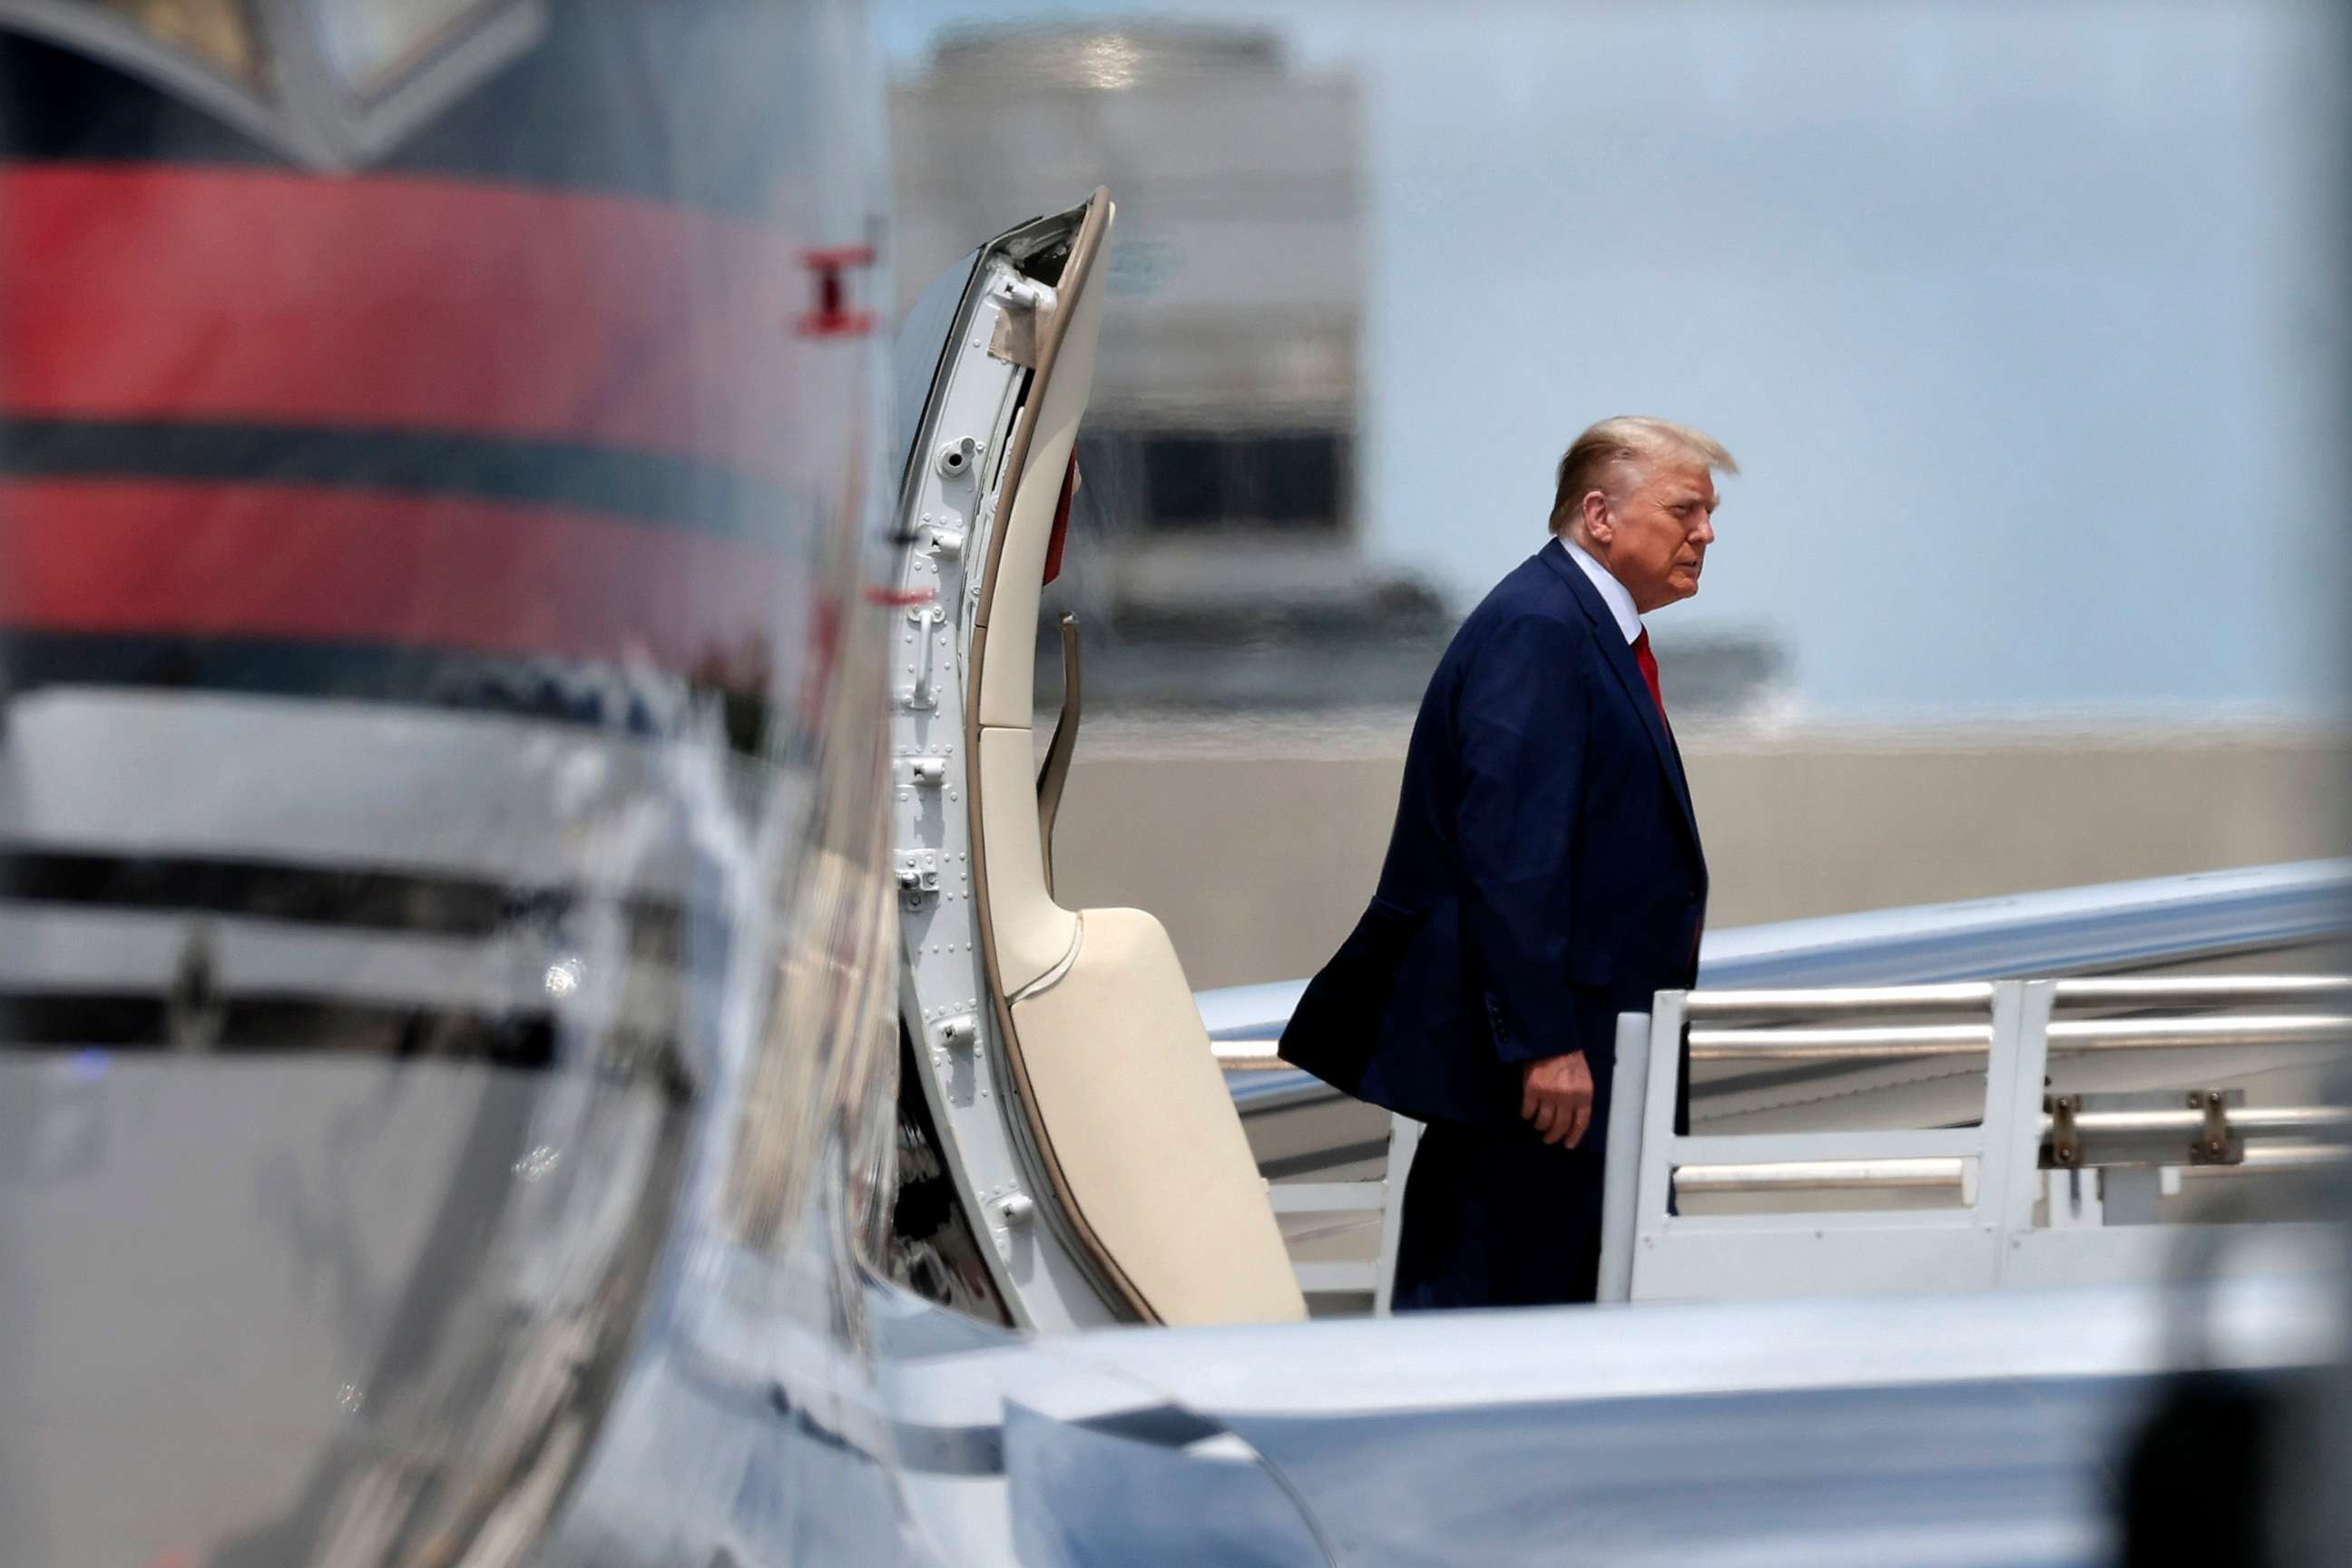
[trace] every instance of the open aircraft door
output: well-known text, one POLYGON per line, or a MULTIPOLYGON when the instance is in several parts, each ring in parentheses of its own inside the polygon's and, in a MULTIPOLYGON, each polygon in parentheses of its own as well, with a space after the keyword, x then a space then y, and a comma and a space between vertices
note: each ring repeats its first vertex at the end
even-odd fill
POLYGON ((1136 909, 1066 910, 1051 890, 1050 822, 1076 723, 1075 679, 1042 776, 1032 720, 1040 589, 1058 561, 1075 478, 1073 453, 1092 377, 1114 207, 1099 189, 1083 206, 1004 234, 935 283, 911 310, 897 351, 902 411, 929 387, 917 427, 905 438, 895 594, 905 616, 897 645, 893 794, 906 958, 902 1008, 929 1129, 992 1291, 1013 1321, 1040 1327, 1124 1321, 1184 1323, 1300 1319, 1304 1302, 1175 951, 1157 920, 1136 909))

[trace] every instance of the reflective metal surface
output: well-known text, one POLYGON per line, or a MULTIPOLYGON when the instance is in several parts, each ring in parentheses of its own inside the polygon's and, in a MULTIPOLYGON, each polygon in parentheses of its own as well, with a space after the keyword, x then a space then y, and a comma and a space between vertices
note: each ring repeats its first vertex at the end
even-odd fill
POLYGON ((2246 1369, 2300 1365, 2337 1353, 2336 1296, 2316 1280, 2253 1280, 2215 1288, 2203 1297, 2115 1290, 1446 1314, 1313 1325, 1305 1331, 1244 1330, 1095 1337, 1088 1361, 1158 1383, 1202 1417, 1237 1433, 1280 1471, 1325 1527, 1338 1562, 1372 1565, 1454 1562, 1907 1565, 2112 1563, 2118 1438, 2147 1404, 2189 1312, 2210 1366, 2246 1369))
POLYGON ((604 1563, 804 1559, 808 1519, 859 1494, 835 1555, 878 1562, 912 1551, 887 1471, 806 1436, 775 1398, 778 1341, 797 1331, 825 1379, 872 1384, 860 1258, 878 1254, 891 1192, 894 938, 880 818, 880 613, 863 597, 878 534, 887 384, 860 296, 882 190, 877 78, 859 7, 841 3, 371 7, 338 2, 242 8, 248 92, 219 70, 222 33, 193 6, 0 6, 0 1562, 16 1568, 94 1564, 500 1564, 587 1554, 604 1563), (294 37, 325 50, 349 112, 326 116, 294 37), (675 1443, 691 1475, 668 1479, 646 1451, 675 1443), (846 274, 828 294, 807 252, 846 274))

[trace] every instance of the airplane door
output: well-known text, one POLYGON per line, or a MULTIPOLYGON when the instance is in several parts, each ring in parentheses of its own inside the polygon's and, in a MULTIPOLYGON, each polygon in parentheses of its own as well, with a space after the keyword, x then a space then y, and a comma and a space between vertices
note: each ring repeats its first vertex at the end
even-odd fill
POLYGON ((1075 442, 1090 388, 1115 207, 1100 189, 1080 208, 1015 229, 978 253, 906 460, 896 592, 906 610, 893 760, 907 963, 905 1016, 933 1122, 998 1287, 1020 1320, 1041 1326, 1121 1320, 1184 1323, 1299 1319, 1304 1302, 1177 955, 1157 920, 1138 910, 1065 910, 1053 897, 1041 819, 1034 683, 1041 585, 1066 521, 1075 442))

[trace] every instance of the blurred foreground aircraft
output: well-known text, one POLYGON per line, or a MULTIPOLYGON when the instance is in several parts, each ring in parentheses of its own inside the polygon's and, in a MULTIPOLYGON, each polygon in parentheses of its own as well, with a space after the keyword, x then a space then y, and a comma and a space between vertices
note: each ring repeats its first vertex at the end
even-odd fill
MULTIPOLYGON (((1050 846, 1082 689, 1073 630, 1061 726, 1031 733, 1038 592, 1061 553, 1115 216, 1107 194, 992 240, 924 293, 887 360, 867 311, 880 88, 854 6, 607 0, 0 0, 0 1561, 6 1568, 1250 1563, 2104 1563, 2122 1548, 2129 1445, 2183 1365, 2228 1370, 2257 1430, 2340 1358, 2334 1224, 2227 1227, 2239 1265, 2210 1288, 2164 1285, 2178 1242, 2165 1170, 2229 1164, 2277 1127, 2232 1096, 2238 1081, 2310 1068, 2342 1026, 2335 982, 2068 994, 2049 984, 1790 993, 1835 974, 1784 967, 1771 994, 1670 996, 1624 1026, 1622 1066, 1681 1049, 1726 1067, 1725 1130, 1781 1136, 1759 1177, 1631 1118, 1613 1207, 1622 1308, 1306 1322, 1307 1296, 1173 949, 1149 914, 1056 903, 1050 846), (1949 1164, 1962 1220, 1666 1213, 1663 1192, 1854 1185, 1907 1159, 1949 1164), (2103 1108, 2183 1050, 2272 1053, 2196 1063, 2197 1107, 2103 1108), (2097 1052, 2082 1104, 2048 1108, 2021 1064, 2097 1052)), ((2199 1504, 2215 1528, 2318 1543, 2328 1521, 2272 1467, 2199 1504)), ((1909 979, 1947 979, 1979 934, 1962 918, 1906 934, 1909 979)), ((2323 869, 2306 936, 2341 930, 2342 872, 2323 869)), ((2341 1431, 2296 1428, 2310 1474, 2342 1469, 2341 1431)))

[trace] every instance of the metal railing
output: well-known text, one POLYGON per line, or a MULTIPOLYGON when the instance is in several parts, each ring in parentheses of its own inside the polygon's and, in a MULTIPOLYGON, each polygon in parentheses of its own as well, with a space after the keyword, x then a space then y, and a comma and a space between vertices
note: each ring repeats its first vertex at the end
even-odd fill
MULTIPOLYGON (((2313 974, 2231 974, 2220 975, 2060 978, 2053 983, 2057 1006, 2220 1006, 2252 1001, 2352 999, 2352 977, 2313 974)), ((1698 989, 1688 994, 1689 1017, 1798 1014, 1813 1016, 1916 1010, 1985 1009, 1992 1004, 1993 982, 1964 982, 1905 986, 1698 989)))
MULTIPOLYGON (((1654 1016, 1622 1020, 1608 1154, 1605 1299, 1852 1289, 1960 1289, 2000 1284, 2135 1279, 2161 1268, 2168 1196, 2186 1179, 2299 1170, 2343 1159, 2352 1112, 2332 1105, 2243 1105, 2242 1090, 2221 1085, 2270 1068, 2315 1068, 2352 1038, 2351 978, 2243 974, 1661 993, 1654 1016), (1928 1058, 1981 1062, 1981 1112, 1947 1104, 1898 1131, 1791 1131, 1784 1110, 1764 1131, 1675 1132, 1675 1059, 1712 1069, 1694 1089, 1739 1094, 1801 1062, 1836 1071, 1928 1058), (1673 1200, 1746 1195, 1763 1207, 1675 1209, 1673 1200), (2141 1054, 2120 1073, 2064 1065, 2123 1051, 2141 1054), (2150 1063, 2178 1050, 2173 1089, 2150 1089, 2150 1063), (1958 1191, 1958 1204, 1916 1208, 1920 1190, 1958 1191), (1804 1203, 1801 1194, 1871 1195, 1864 1202, 1804 1203)), ((1867 1076, 1835 1079, 1851 1087, 1897 1081, 1867 1076)))
MULTIPOLYGON (((1911 1160, 1800 1162, 1780 1163, 1689 1165, 1679 1168, 1675 1181, 1679 1194, 1692 1196, 1757 1193, 1879 1191, 1948 1189, 1964 1192, 1973 1173, 1966 1160, 1927 1158, 1911 1160)), ((2333 1143, 2250 1144, 2237 1163, 2175 1166, 2183 1177, 2200 1179, 2255 1175, 2308 1169, 2343 1162, 2352 1151, 2333 1143)), ((2228 1124, 2240 1137, 2297 1136, 2336 1132, 2352 1125, 2352 1113, 2338 1108, 2301 1107, 2231 1115, 2228 1124)), ((2177 1113, 2085 1113, 2085 1130, 2146 1135, 2152 1124, 2137 1120, 2141 1115, 2168 1119, 2153 1130, 2178 1133, 2184 1150, 2203 1119, 2187 1111, 2177 1113)))
MULTIPOLYGON (((1990 1047, 1990 1022, 1849 1026, 1810 1023, 1822 1017, 1986 1009, 1990 1005, 1991 982, 1930 985, 1693 991, 1685 1001, 1690 1019, 1743 1019, 1750 1026, 1689 1027, 1686 1037, 1691 1061, 1836 1061, 1981 1055, 1990 1047), (1776 1016, 1804 1018, 1803 1024, 1754 1026, 1776 1016)), ((2052 1053, 2352 1042, 2352 1013, 2325 1012, 2196 1017, 2053 1019, 2046 1034, 2052 1053)), ((2057 1008, 2220 1007, 2252 1002, 2280 1004, 2352 997, 2352 977, 2327 975, 2231 975, 2063 980, 2054 983, 2057 1008)), ((1271 1038, 1212 1041, 1220 1066, 1229 1072, 1290 1070, 1271 1038)))
MULTIPOLYGON (((1990 1009, 1993 984, 1971 982, 1903 987, 1736 989, 1692 992, 1684 1000, 1688 1019, 1738 1020, 1738 1026, 1690 1026, 1684 1037, 1693 1063, 1867 1062, 1985 1055, 1994 1037, 1991 1022, 1824 1024, 1819 1020, 1990 1009)), ((2174 1009, 2168 1016, 2053 1017, 2042 1032, 2048 1055, 2352 1042, 2352 1014, 2257 1012, 2182 1016, 2179 1011, 2250 1005, 2269 1008, 2352 999, 2352 976, 2235 975, 2069 978, 2053 984, 2053 1013, 2174 1009)), ((1688 1166, 1676 1174, 1677 1190, 1696 1195, 1742 1193, 1966 1187, 1964 1161, 1927 1160, 1912 1162, 1802 1162, 1786 1164, 1688 1166)), ((2087 1110, 2070 1120, 2094 1166, 2106 1154, 2155 1143, 2185 1151, 2213 1126, 2202 1109, 2087 1110)), ((2307 1138, 2336 1133, 2351 1124, 2345 1110, 2331 1107, 2231 1108, 2219 1121, 2231 1139, 2307 1138)), ((2237 1163, 2178 1166, 2197 1173, 2253 1173, 2307 1166, 2338 1158, 2335 1147, 2271 1144, 2247 1148, 2237 1163)), ((2055 1119, 2044 1114, 2040 1135, 2046 1143, 2055 1119)))
MULTIPOLYGON (((2227 974, 1834 987, 1732 988, 1660 996, 1682 1049, 1714 1076, 1698 1082, 1699 1136, 1673 1139, 1672 1190, 1688 1199, 1786 1197, 1850 1220, 1885 1205, 1949 1204, 2002 1213, 2011 1234, 2030 1224, 2014 1194, 2043 1172, 2096 1173, 2100 1184, 2128 1184, 2137 1196, 2108 1203, 2105 1224, 2148 1223, 2183 1183, 2306 1170, 2347 1156, 2352 1110, 2325 1105, 2245 1105, 2213 1085, 2247 1065, 2323 1061, 2322 1048, 2352 1042, 2352 977, 2227 974), (1710 1133, 1703 1109, 1712 1089, 1743 1088, 1743 1064, 1781 1074, 1794 1062, 1833 1073, 1926 1057, 1991 1068, 1982 1130, 1916 1124, 1915 1132, 1710 1133), (2176 1076, 2176 1089, 2050 1096, 2043 1077, 2094 1087, 2100 1079, 2069 1079, 2065 1063, 2129 1053, 2122 1082, 2176 1076), (2000 1166, 2000 1193, 1979 1194, 1993 1165, 2000 1166), (2167 1068, 2169 1051, 2199 1052, 2167 1068)), ((1336 1226, 1378 1224, 1383 1243, 1376 1261, 1301 1263, 1301 1281, 1315 1290, 1379 1292, 1393 1263, 1397 1196, 1416 1128, 1398 1120, 1383 1176, 1370 1181, 1276 1183, 1271 1199, 1284 1215, 1329 1215, 1336 1226)), ((1281 1068, 1266 1042, 1216 1041, 1220 1062, 1244 1071, 1281 1068)), ((1627 1082, 1621 1055, 1619 1118, 1633 1111, 1643 1088, 1627 1082)), ((1612 1121, 1612 1183, 1620 1181, 1619 1121, 1612 1121)), ((1654 1020, 1629 1015, 1624 1026, 1650 1031, 1654 1020)), ((1897 1246, 1931 1246, 1916 1228, 1897 1246)), ((1643 1053, 1668 1049, 1661 1036, 1643 1053)))
MULTIPOLYGON (((1837 1061, 1982 1055, 1990 1048, 1993 1031, 1989 1024, 1845 1027, 1792 1027, 1769 1030, 1692 1028, 1687 1037, 1691 1061, 1837 1061)), ((2046 1036, 2052 1054, 2115 1050, 2304 1044, 2352 1039, 2352 1015, 2253 1016, 2162 1021, 2113 1020, 2053 1021, 2046 1036)))

